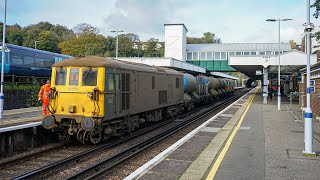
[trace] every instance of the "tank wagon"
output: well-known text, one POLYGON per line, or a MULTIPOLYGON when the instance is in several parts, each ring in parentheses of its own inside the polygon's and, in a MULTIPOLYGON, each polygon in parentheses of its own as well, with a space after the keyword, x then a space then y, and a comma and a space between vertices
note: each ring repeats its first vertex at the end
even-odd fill
POLYGON ((173 116, 183 111, 187 111, 192 109, 199 103, 204 102, 208 102, 233 93, 234 87, 226 80, 203 76, 199 76, 195 77, 189 74, 184 74, 171 69, 119 61, 109 58, 108 59, 99 57, 90 56, 84 57, 74 58, 55 63, 52 68, 50 99, 50 105, 49 109, 51 114, 44 117, 42 123, 45 128, 53 131, 59 134, 60 138, 66 139, 72 136, 76 136, 79 141, 84 142, 89 141, 96 143, 114 136, 120 136, 133 131, 146 122, 153 122, 158 121, 167 116, 173 116))

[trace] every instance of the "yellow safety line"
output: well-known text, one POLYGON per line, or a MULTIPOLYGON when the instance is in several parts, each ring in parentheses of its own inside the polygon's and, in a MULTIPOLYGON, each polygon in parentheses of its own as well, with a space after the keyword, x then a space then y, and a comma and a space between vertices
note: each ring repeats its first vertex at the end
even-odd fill
POLYGON ((1 125, 6 124, 15 123, 19 122, 23 122, 35 120, 41 120, 42 118, 42 116, 38 116, 36 117, 24 118, 12 120, 2 121, 0 123, 1 125))
POLYGON ((254 95, 251 99, 247 107, 241 117, 238 123, 232 132, 225 145, 214 164, 207 177, 206 180, 213 180, 224 158, 235 136, 235 135, 239 129, 242 123, 245 116, 251 105, 256 94, 254 94, 254 95))

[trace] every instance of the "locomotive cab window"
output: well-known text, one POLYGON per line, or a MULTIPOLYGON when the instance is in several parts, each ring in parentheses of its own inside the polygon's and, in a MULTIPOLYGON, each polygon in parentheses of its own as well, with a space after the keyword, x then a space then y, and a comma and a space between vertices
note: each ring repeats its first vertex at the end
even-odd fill
POLYGON ((66 83, 66 69, 62 68, 57 68, 56 70, 55 81, 55 85, 65 85, 66 83))
POLYGON ((72 86, 78 86, 79 76, 79 69, 77 68, 71 68, 70 70, 69 85, 72 86))
POLYGON ((111 74, 111 72, 108 76, 108 90, 110 91, 114 91, 115 89, 114 74, 111 74))
POLYGON ((85 68, 84 70, 83 68, 82 77, 82 86, 96 86, 97 84, 97 78, 98 70, 95 68, 85 68))

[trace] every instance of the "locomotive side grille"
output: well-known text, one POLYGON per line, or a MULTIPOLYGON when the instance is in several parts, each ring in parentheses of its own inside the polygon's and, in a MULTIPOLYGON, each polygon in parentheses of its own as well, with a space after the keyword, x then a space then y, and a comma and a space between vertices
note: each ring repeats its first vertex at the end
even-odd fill
POLYGON ((121 82, 122 88, 123 93, 125 91, 130 91, 130 74, 128 74, 122 73, 121 77, 122 83, 121 82))
POLYGON ((163 104, 167 103, 167 91, 159 91, 159 104, 163 104))
POLYGON ((128 93, 122 93, 122 110, 128 110, 130 106, 130 94, 128 93))
POLYGON ((122 94, 122 110, 128 110, 130 107, 130 74, 122 73, 121 76, 121 82, 122 88, 121 86, 122 94))

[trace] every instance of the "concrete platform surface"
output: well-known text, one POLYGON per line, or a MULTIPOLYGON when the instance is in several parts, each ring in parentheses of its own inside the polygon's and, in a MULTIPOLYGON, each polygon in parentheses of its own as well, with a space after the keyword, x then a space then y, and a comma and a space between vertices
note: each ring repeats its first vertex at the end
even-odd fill
MULTIPOLYGON (((277 99, 275 98, 266 105, 262 104, 261 92, 257 88, 255 97, 253 94, 248 95, 214 119, 204 127, 189 140, 156 163, 144 172, 140 172, 140 174, 133 179, 186 179, 190 180, 201 179, 271 179, 320 179, 320 156, 312 157, 304 156, 302 152, 304 148, 304 126, 301 109, 298 104, 294 104, 290 107, 289 102, 284 102, 281 107, 281 111, 277 111, 277 99)), ((313 149, 319 156, 320 148, 320 122, 315 120, 313 122, 314 137, 313 142, 313 149)))
POLYGON ((19 126, 31 123, 40 122, 42 119, 41 107, 33 107, 31 108, 26 108, 9 110, 5 110, 4 113, 4 118, 2 119, 0 119, 0 129, 3 128, 11 127, 15 126, 19 126))

